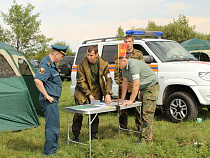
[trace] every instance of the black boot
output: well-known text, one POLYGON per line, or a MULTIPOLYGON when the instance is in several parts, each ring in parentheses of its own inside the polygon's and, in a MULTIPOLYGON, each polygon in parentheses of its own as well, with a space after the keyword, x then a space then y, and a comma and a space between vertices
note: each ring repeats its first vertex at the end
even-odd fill
POLYGON ((91 135, 91 140, 96 139, 98 139, 95 135, 91 135))
POLYGON ((73 141, 79 142, 79 137, 78 136, 74 136, 73 139, 73 141))

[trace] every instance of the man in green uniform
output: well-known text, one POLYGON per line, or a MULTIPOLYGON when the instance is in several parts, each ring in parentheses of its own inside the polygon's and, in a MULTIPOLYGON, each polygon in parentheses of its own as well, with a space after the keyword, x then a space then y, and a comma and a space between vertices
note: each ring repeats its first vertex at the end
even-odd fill
POLYGON ((143 111, 142 118, 143 119, 142 126, 143 126, 142 131, 142 136, 141 140, 136 142, 137 143, 141 143, 142 141, 147 142, 148 142, 152 141, 153 135, 152 129, 153 127, 153 120, 156 107, 156 103, 158 94, 159 92, 159 88, 158 79, 154 71, 144 62, 126 57, 119 57, 119 63, 118 62, 118 53, 114 58, 116 66, 119 64, 119 68, 122 69, 123 78, 122 85, 122 90, 121 99, 119 99, 119 102, 122 102, 125 98, 128 86, 128 80, 129 80, 133 83, 132 91, 131 95, 128 101, 126 101, 121 105, 124 106, 128 106, 134 102, 137 95, 138 95, 139 91, 141 91, 142 95, 142 104, 143 108, 142 113, 143 111))
MULTIPOLYGON (((124 43, 128 44, 127 45, 127 49, 126 56, 130 58, 139 60, 144 61, 143 54, 140 50, 134 49, 133 45, 134 43, 134 37, 131 35, 126 35, 124 38, 124 43)), ((116 66, 114 72, 114 77, 115 81, 119 86, 119 96, 121 96, 122 86, 122 81, 123 79, 122 74, 122 70, 120 69, 118 75, 118 69, 116 66), (119 75, 119 79, 118 77, 119 75)), ((127 110, 121 110, 121 113, 119 118, 120 126, 121 127, 126 129, 127 127, 128 121, 128 117, 127 110)), ((132 85, 131 81, 129 81, 128 86, 128 88, 125 99, 128 100, 129 100, 132 90, 132 85)), ((136 120, 135 118, 136 125, 138 130, 140 130, 140 119, 137 111, 135 111, 136 115, 136 120)))
MULTIPOLYGON (((98 48, 96 45, 92 45, 88 47, 86 56, 81 60, 77 66, 77 77, 76 75, 77 82, 74 95, 76 105, 79 105, 86 104, 90 103, 92 99, 98 100, 102 100, 103 96, 106 103, 109 104, 111 103, 112 87, 112 81, 111 76, 109 71, 108 62, 106 61, 102 58, 98 56, 98 48)), ((74 136, 73 140, 79 142, 79 136, 82 124, 83 116, 82 114, 75 113, 73 119, 72 131, 74 136)), ((97 139, 96 136, 98 129, 99 120, 98 115, 97 115, 91 125, 91 135, 92 139, 97 139)), ((95 115, 91 115, 91 120, 93 119, 95 115)))

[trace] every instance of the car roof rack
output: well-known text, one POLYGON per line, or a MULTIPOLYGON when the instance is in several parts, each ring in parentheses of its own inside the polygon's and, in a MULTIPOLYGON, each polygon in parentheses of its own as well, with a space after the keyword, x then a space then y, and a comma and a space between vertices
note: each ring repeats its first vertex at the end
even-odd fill
MULTIPOLYGON (((83 44, 87 44, 87 43, 92 41, 99 42, 105 42, 110 39, 114 40, 117 39, 124 39, 124 37, 109 37, 105 38, 100 38, 87 40, 83 41, 82 45, 83 44)), ((133 36, 135 40, 140 40, 140 38, 135 36, 133 36)))

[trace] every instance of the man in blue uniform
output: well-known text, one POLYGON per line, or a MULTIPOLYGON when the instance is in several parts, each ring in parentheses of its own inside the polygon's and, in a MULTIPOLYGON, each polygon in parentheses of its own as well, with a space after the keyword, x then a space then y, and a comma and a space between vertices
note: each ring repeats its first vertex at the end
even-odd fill
POLYGON ((51 46, 52 48, 50 54, 43 58, 41 62, 40 63, 37 73, 36 73, 34 81, 37 87, 40 92, 39 101, 41 106, 44 113, 45 121, 45 134, 44 155, 46 156, 51 155, 55 155, 55 151, 57 150, 58 146, 58 141, 60 130, 60 120, 59 116, 58 99, 60 98, 62 89, 62 85, 59 74, 58 69, 55 64, 64 58, 62 57, 66 54, 67 46, 63 46, 53 45, 51 46))

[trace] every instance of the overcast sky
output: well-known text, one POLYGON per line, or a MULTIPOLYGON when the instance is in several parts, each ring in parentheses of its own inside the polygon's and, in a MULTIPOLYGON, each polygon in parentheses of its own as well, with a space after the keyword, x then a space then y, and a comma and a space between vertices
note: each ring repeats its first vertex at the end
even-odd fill
MULTIPOLYGON (((177 19, 180 14, 186 16, 189 21, 190 26, 196 25, 196 31, 201 33, 210 34, 210 0, 134 0, 61 0, 16 0, 17 4, 22 4, 27 7, 27 3, 31 3, 35 8, 32 14, 40 13, 41 27, 41 33, 48 37, 54 38, 52 42, 60 41, 64 41, 68 43, 73 51, 76 51, 78 47, 84 40, 105 37, 112 37, 116 35, 118 27, 121 26, 124 30, 131 29, 132 26, 145 28, 149 21, 154 21, 158 25, 166 25, 170 22, 173 22, 173 19, 177 19)), ((13 0, 0 0, 1 3, 0 8, 4 13, 8 13, 10 7, 13 3, 13 0)), ((2 20, 0 20, 0 24, 3 26, 2 20)))

